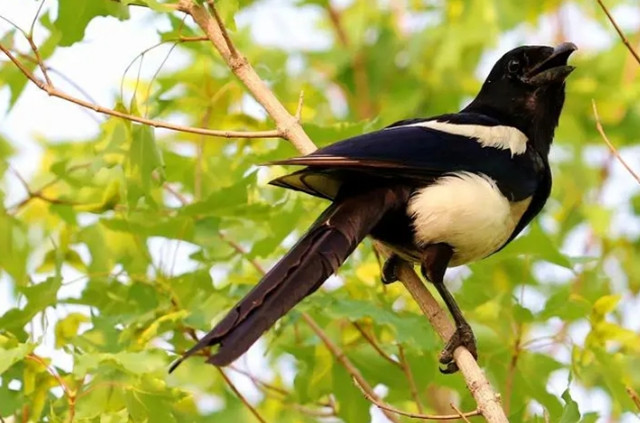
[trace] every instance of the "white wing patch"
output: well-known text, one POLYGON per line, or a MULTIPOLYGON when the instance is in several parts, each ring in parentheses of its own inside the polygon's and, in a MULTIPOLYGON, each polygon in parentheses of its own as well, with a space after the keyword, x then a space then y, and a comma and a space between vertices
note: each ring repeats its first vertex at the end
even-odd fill
POLYGON ((424 127, 452 134, 464 136, 477 139, 479 143, 486 147, 492 147, 505 150, 510 150, 512 156, 522 154, 526 151, 528 138, 523 132, 514 127, 501 125, 495 126, 488 126, 469 124, 456 124, 448 122, 436 121, 426 121, 407 125, 405 126, 413 126, 424 127))

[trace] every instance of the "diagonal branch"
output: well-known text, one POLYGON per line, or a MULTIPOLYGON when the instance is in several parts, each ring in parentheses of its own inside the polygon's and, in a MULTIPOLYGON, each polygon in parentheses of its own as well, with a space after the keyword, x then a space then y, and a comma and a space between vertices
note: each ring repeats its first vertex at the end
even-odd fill
POLYGON ((597 109, 596 105, 595 100, 592 99, 592 105, 595 121, 596 119, 596 128, 599 133, 607 145, 611 152, 624 167, 639 184, 640 182, 640 177, 626 162, 621 156, 615 146, 611 142, 605 132, 600 119, 597 109))
POLYGON ((226 374, 222 368, 216 367, 219 372, 227 384, 230 388, 241 401, 249 410, 259 422, 264 423, 268 423, 264 419, 258 412, 255 407, 253 407, 241 393, 226 374))
MULTIPOLYGON (((285 132, 278 129, 262 131, 246 131, 214 130, 192 127, 149 119, 137 116, 101 106, 96 104, 70 95, 55 88, 49 83, 39 79, 19 60, 12 54, 10 50, 0 44, 0 49, 31 82, 50 96, 59 98, 65 100, 96 112, 120 118, 158 128, 162 128, 186 133, 190 133, 208 136, 226 138, 282 138, 286 136, 285 132)), ((39 62, 39 66, 44 69, 47 69, 39 62)))
MULTIPOLYGON (((508 420, 500 404, 499 395, 494 392, 490 383, 469 351, 463 347, 458 347, 454 352, 455 361, 463 375, 468 388, 476 401, 479 410, 488 422, 494 423, 506 423, 508 420)), ((440 306, 419 278, 411 266, 404 264, 400 268, 398 274, 400 280, 415 300, 438 334, 443 340, 447 340, 451 337, 455 330, 445 311, 440 306)))
POLYGON ((356 321, 352 322, 352 324, 358 331, 361 335, 374 349, 378 354, 386 360, 393 364, 393 365, 398 367, 403 368, 399 361, 397 361, 384 351, 381 348, 373 337, 373 336, 366 332, 362 326, 356 321))
POLYGON ((177 7, 189 14, 202 29, 231 70, 245 86, 259 104, 260 103, 275 122, 278 130, 282 137, 290 141, 298 151, 305 155, 317 149, 314 144, 304 131, 296 117, 291 115, 259 76, 248 61, 233 45, 226 32, 216 19, 212 17, 205 7, 191 0, 180 0, 177 7))
POLYGON ((610 13, 608 9, 604 4, 602 0, 596 0, 606 15, 609 21, 611 22, 622 41, 638 63, 640 65, 640 56, 635 50, 610 13))
MULTIPOLYGON (((335 357, 335 358, 346 370, 351 376, 358 386, 374 404, 380 401, 373 389, 364 378, 361 373, 353 364, 345 354, 327 335, 319 326, 311 316, 303 312, 302 316, 305 321, 322 341, 325 345, 335 357)), ((398 422, 397 418, 391 411, 380 408, 386 417, 393 422, 398 422)))

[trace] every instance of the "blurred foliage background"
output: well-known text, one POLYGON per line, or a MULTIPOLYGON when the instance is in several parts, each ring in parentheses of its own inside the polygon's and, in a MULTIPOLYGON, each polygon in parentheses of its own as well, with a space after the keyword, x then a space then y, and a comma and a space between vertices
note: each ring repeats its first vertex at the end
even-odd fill
MULTIPOLYGON (((567 100, 551 155, 554 177, 553 194, 541 216, 513 245, 482 262, 449 271, 448 281, 477 334, 482 365, 513 422, 637 422, 640 403, 640 259, 640 198, 638 186, 607 149, 595 127, 592 98, 609 137, 633 168, 640 169, 640 151, 635 146, 640 128, 640 66, 627 51, 595 1, 419 0, 254 0, 220 0, 216 3, 236 45, 292 114, 303 89, 302 126, 319 146, 408 118, 456 111, 474 96, 493 61, 514 45, 571 40, 582 49, 571 61, 578 67, 567 83, 567 100), (276 15, 284 21, 262 22, 276 15)), ((0 414, 6 422, 245 422, 255 418, 216 369, 195 356, 169 376, 168 365, 258 281, 261 270, 276 261, 325 207, 323 201, 266 185, 287 169, 258 167, 263 162, 297 155, 292 146, 280 139, 224 139, 162 130, 100 115, 93 136, 53 139, 39 134, 33 172, 24 172, 13 161, 22 150, 0 126, 0 283, 6 293, 0 312, 0 414)), ((451 414, 450 401, 469 412, 477 407, 460 377, 440 375, 436 360, 442 345, 401 285, 382 286, 378 262, 367 240, 328 284, 288 315, 225 374, 266 421, 386 421, 351 381, 350 375, 301 317, 307 312, 387 402, 404 410, 451 414)), ((85 28, 100 19, 127 20, 133 14, 147 16, 142 31, 156 33, 161 46, 137 57, 108 102, 99 105, 150 118, 206 128, 253 131, 273 129, 273 124, 221 60, 193 22, 151 0, 140 2, 150 7, 125 6, 109 0, 49 0, 32 26, 44 63, 63 50, 68 56, 84 43, 85 28), (148 77, 136 77, 144 58, 160 49, 165 59, 148 77)), ((0 56, 0 88, 8 101, 5 121, 25 90, 37 90, 5 56, 0 56)), ((22 33, 3 20, 0 27, 0 43, 40 77, 34 55, 22 33)), ((640 42, 640 8, 635 0, 607 2, 634 47, 640 42)), ((60 89, 85 98, 57 68, 50 76, 60 89)), ((77 58, 99 68, 108 55, 99 53, 77 58)))

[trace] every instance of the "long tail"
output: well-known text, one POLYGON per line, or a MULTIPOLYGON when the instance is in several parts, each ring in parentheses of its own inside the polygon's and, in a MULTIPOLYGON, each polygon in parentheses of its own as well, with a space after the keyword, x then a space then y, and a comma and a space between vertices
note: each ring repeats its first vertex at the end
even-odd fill
POLYGON ((242 354, 268 329, 281 317, 307 296, 316 291, 329 276, 333 274, 389 210, 403 206, 407 198, 405 189, 388 187, 372 189, 354 194, 342 193, 322 214, 303 237, 217 325, 180 359, 172 365, 170 372, 174 370, 183 360, 205 347, 219 345, 217 352, 209 358, 208 362, 217 366, 228 365, 242 354))

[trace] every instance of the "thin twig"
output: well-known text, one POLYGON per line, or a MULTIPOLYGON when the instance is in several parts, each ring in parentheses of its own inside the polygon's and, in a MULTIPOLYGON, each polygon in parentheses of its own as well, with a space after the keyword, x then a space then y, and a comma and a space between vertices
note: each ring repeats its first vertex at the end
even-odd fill
MULTIPOLYGON (((95 103, 95 99, 85 90, 76 83, 70 78, 65 75, 65 74, 50 66, 45 66, 45 69, 49 72, 57 75, 81 94, 89 101, 95 103)), ((21 58, 29 61, 37 65, 39 64, 38 59, 35 58, 23 53, 14 50, 13 53, 17 54, 21 58)), ((92 116, 94 114, 89 114, 92 116)))
POLYGON ((510 413, 511 397, 515 377, 517 370, 517 365, 522 349, 522 324, 518 323, 516 330, 516 338, 514 344, 513 351, 507 372, 507 375, 505 383, 504 396, 504 409, 506 414, 510 413))
POLYGON ((399 356, 400 362, 401 367, 409 384, 411 394, 418 409, 418 412, 423 413, 423 406, 422 406, 413 374, 404 354, 404 348, 400 345, 398 345, 399 356))
POLYGON ((232 365, 228 367, 234 371, 250 379, 254 385, 265 388, 269 390, 273 391, 281 395, 287 396, 291 394, 288 391, 284 389, 268 383, 261 380, 249 372, 239 368, 236 366, 232 365))
MULTIPOLYGON (((355 52, 351 52, 352 56, 352 61, 351 66, 353 70, 353 76, 355 88, 354 99, 356 104, 357 112, 360 118, 370 118, 374 112, 374 107, 371 100, 369 79, 366 67, 366 59, 363 48, 359 48, 355 52)), ((351 50, 352 44, 349 39, 342 23, 342 15, 334 6, 327 2, 327 10, 330 20, 338 39, 343 47, 351 50)))
POLYGON ((238 57, 238 53, 235 46, 230 38, 227 30, 216 8, 213 0, 208 0, 208 4, 215 19, 221 31, 225 41, 228 48, 231 53, 232 57, 238 57))
POLYGON ((482 415, 478 409, 471 412, 448 415, 437 415, 418 413, 414 413, 401 410, 379 400, 370 395, 359 383, 354 377, 354 384, 358 387, 365 398, 374 405, 384 411, 385 411, 411 418, 425 420, 434 420, 438 421, 455 420, 462 418, 477 416, 482 415))
POLYGON ((58 373, 51 367, 39 356, 35 354, 31 353, 26 356, 26 358, 38 363, 42 365, 53 378, 57 381, 59 385, 62 389, 65 395, 70 395, 71 391, 68 386, 58 373))
POLYGON ((167 192, 171 194, 180 202, 182 206, 185 206, 189 204, 189 202, 186 197, 176 190, 167 182, 163 183, 163 187, 167 192))
POLYGON ((592 99, 592 103, 593 111, 596 122, 596 127, 598 131, 612 153, 625 168, 640 185, 640 176, 634 172, 631 168, 621 156, 615 147, 608 138, 601 123, 599 115, 597 109, 596 105, 595 100, 592 99))
MULTIPOLYGON (((47 69, 42 60, 40 55, 39 50, 33 40, 32 33, 27 38, 29 44, 35 56, 38 65, 42 72, 46 82, 48 86, 54 87, 48 73, 47 69)), ((40 9, 44 3, 44 0, 43 0, 38 11, 40 11, 40 9)))
MULTIPOLYGON (((42 198, 43 191, 60 182, 63 178, 57 177, 43 185, 41 188, 35 191, 31 191, 28 186, 26 182, 20 175, 16 173, 17 176, 21 181, 28 193, 27 197, 19 202, 7 208, 9 214, 13 214, 26 205, 35 198, 42 198)), ((75 171, 81 169, 89 167, 92 163, 85 163, 78 165, 72 166, 67 169, 67 172, 70 173, 75 171)))
POLYGON ((253 258, 249 256, 247 251, 234 241, 228 238, 224 232, 218 231, 218 236, 224 241, 233 249, 239 254, 245 258, 258 272, 262 274, 266 274, 266 269, 261 265, 253 258))
MULTIPOLYGON (((178 4, 166 3, 162 3, 161 6, 163 8, 172 11, 178 11, 187 12, 178 4)), ((137 2, 138 1, 134 1, 127 3, 127 6, 134 6, 147 8, 151 7, 145 2, 141 1, 137 2)), ((110 0, 117 3, 121 3, 121 0, 110 0)))
POLYGON ((27 198, 19 203, 15 205, 8 208, 10 213, 14 213, 20 208, 25 205, 30 201, 36 198, 51 204, 78 205, 80 204, 72 201, 48 197, 43 194, 44 187, 37 191, 32 191, 24 177, 11 166, 9 168, 23 186, 27 194, 27 198))
POLYGON ((239 391, 222 369, 218 367, 216 368, 222 376, 227 384, 235 394, 256 418, 256 419, 262 423, 266 423, 266 422, 257 411, 246 399, 239 391))
POLYGON ((148 86, 146 96, 147 101, 146 102, 145 113, 145 117, 148 116, 150 101, 147 100, 151 97, 151 91, 154 83, 161 71, 164 66, 170 57, 172 52, 174 51, 178 43, 174 43, 169 49, 169 50, 163 59, 154 73, 151 79, 148 83, 148 86))
MULTIPOLYGON (((124 85, 125 77, 129 70, 135 63, 138 60, 142 61, 145 55, 151 51, 155 49, 168 43, 173 43, 174 45, 172 48, 179 44, 191 42, 207 41, 209 39, 205 36, 194 36, 192 37, 180 36, 178 37, 166 39, 155 44, 145 49, 139 53, 129 62, 124 71, 121 79, 120 86, 120 97, 123 98, 124 96, 124 85)), ((137 87, 137 81, 136 84, 137 87)))
POLYGON ((334 404, 330 402, 316 402, 316 406, 323 408, 329 408, 329 410, 319 410, 307 407, 294 403, 287 403, 286 399, 291 397, 292 394, 287 390, 263 381, 249 372, 232 365, 228 368, 250 379, 254 386, 266 395, 279 400, 285 405, 290 406, 301 413, 316 417, 328 417, 337 415, 334 404))
MULTIPOLYGON (((320 327, 310 315, 303 312, 302 316, 305 321, 322 341, 329 350, 334 356, 336 360, 340 363, 351 376, 358 386, 372 398, 377 401, 380 400, 373 390, 373 389, 352 362, 345 354, 340 347, 338 347, 320 327)), ((394 422, 398 422, 396 416, 388 410, 381 409, 388 419, 394 422)))
POLYGON ((630 386, 626 385, 625 388, 627 393, 635 405, 638 409, 639 412, 640 410, 640 397, 638 393, 630 386))
POLYGON ((301 123, 301 118, 304 100, 304 90, 301 90, 300 93, 297 108, 295 115, 296 120, 300 123, 301 123))
POLYGON ((279 129, 262 131, 244 131, 214 130, 184 126, 165 122, 148 119, 100 106, 64 93, 38 79, 18 60, 13 55, 7 48, 0 44, 0 49, 19 69, 25 76, 39 88, 47 93, 48 95, 62 99, 92 110, 96 112, 125 119, 131 121, 154 127, 168 129, 180 132, 197 134, 225 138, 281 138, 285 137, 285 133, 279 129))
POLYGON ((612 16, 607 8, 604 4, 602 0, 596 0, 606 15, 609 21, 611 22, 622 41, 638 63, 640 65, 640 56, 631 45, 627 38, 622 31, 612 16))
POLYGON ((36 362, 43 366, 46 370, 57 382, 63 391, 64 394, 67 399, 69 409, 68 413, 69 417, 68 423, 72 423, 74 419, 75 415, 76 401, 77 397, 76 392, 70 389, 66 383, 54 368, 50 366, 39 356, 33 353, 31 353, 26 356, 26 358, 36 362))
POLYGON ((42 0, 31 23, 29 33, 32 37, 33 36, 34 28, 38 18, 41 12, 46 1, 47 0, 42 0))
POLYGON ((361 326, 358 322, 352 322, 352 324, 358 331, 367 342, 375 349, 378 354, 391 363, 396 366, 402 368, 402 365, 384 351, 381 348, 373 337, 373 336, 366 332, 361 326))
POLYGON ((453 408, 458 414, 458 416, 464 420, 464 422, 470 423, 470 422, 465 414, 461 412, 461 411, 455 404, 451 403, 450 404, 451 408, 453 408))

